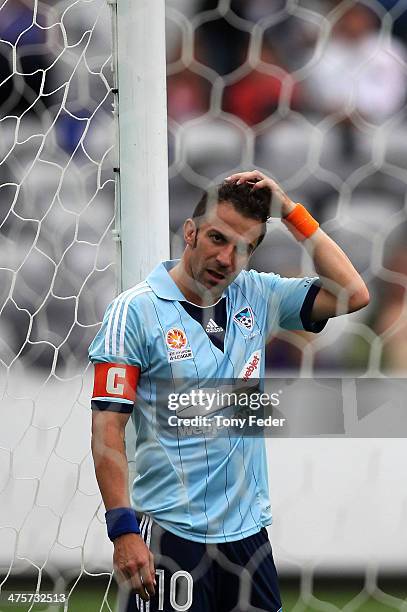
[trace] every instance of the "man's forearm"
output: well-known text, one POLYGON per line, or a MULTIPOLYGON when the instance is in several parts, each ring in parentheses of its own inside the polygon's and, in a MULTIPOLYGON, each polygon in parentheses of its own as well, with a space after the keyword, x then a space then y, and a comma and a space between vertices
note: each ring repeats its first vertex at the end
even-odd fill
POLYGON ((130 507, 128 476, 128 465, 124 440, 124 433, 113 427, 99 427, 95 426, 92 437, 92 452, 94 461, 96 476, 106 510, 119 507, 130 507))
POLYGON ((283 193, 282 197, 282 219, 297 238, 303 234, 302 243, 313 261, 315 269, 320 278, 322 288, 314 303, 312 314, 314 320, 326 319, 330 317, 355 311, 367 305, 369 301, 369 292, 363 280, 341 248, 320 228, 316 222, 301 205, 297 205, 283 193), (296 221, 300 226, 296 228, 294 216, 296 209, 300 211, 296 221), (299 228, 306 231, 298 232, 299 228))
MULTIPOLYGON (((125 428, 129 415, 106 411, 98 412, 93 410, 92 419, 92 451, 97 479, 104 503, 107 511, 116 508, 131 508, 128 485, 128 464, 125 449, 125 428)), ((132 589, 146 602, 155 594, 155 574, 153 556, 139 533, 136 519, 133 512, 133 520, 129 521, 130 511, 126 510, 110 520, 106 516, 109 536, 114 543, 113 563, 117 580, 132 589)))
POLYGON ((335 296, 338 296, 343 304, 343 310, 354 310, 365 305, 369 298, 368 290, 363 280, 352 264, 348 257, 336 243, 324 232, 319 228, 313 236, 303 242, 303 244, 313 261, 316 271, 320 278, 322 286, 327 291, 335 296))

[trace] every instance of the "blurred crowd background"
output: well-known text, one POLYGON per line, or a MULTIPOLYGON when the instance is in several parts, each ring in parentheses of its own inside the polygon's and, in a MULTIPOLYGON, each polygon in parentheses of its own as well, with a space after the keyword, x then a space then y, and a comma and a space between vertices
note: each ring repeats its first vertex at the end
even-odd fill
MULTIPOLYGON (((271 372, 351 374, 405 376, 407 360, 406 284, 407 280, 407 115, 407 11, 404 0, 370 0, 363 2, 328 0, 298 0, 297 4, 283 0, 167 0, 167 41, 171 235, 173 256, 181 253, 180 229, 206 185, 240 169, 258 167, 275 177, 294 200, 303 202, 321 223, 323 228, 341 245, 369 284, 372 304, 361 312, 331 322, 318 338, 306 333, 282 333, 268 344, 267 365, 271 372)), ((115 291, 115 247, 110 233, 114 218, 114 136, 112 111, 111 28, 108 8, 104 2, 41 2, 9 0, 0 8, 0 253, 0 356, 5 368, 16 362, 59 372, 84 368, 87 348, 115 291)), ((271 220, 266 241, 252 259, 252 267, 291 277, 312 271, 300 248, 277 220, 271 220)))

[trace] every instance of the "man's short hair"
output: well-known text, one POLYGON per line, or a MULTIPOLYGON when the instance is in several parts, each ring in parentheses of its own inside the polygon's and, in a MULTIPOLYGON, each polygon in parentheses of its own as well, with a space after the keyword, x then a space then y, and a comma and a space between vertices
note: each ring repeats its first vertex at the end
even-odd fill
POLYGON ((210 208, 222 202, 230 203, 238 213, 248 218, 257 220, 264 225, 256 247, 262 242, 266 233, 266 222, 270 218, 271 192, 268 188, 264 188, 252 191, 253 184, 243 183, 239 185, 232 182, 225 181, 221 184, 213 187, 204 192, 200 200, 193 211, 192 218, 197 220, 197 225, 199 225, 199 218, 203 218, 210 208))

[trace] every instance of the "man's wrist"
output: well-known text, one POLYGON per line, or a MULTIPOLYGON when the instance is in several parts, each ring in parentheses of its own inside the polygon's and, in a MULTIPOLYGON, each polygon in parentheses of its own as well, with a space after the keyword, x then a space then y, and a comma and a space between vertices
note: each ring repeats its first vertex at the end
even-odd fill
POLYGON ((130 542, 133 538, 141 538, 141 534, 131 533, 125 533, 121 535, 114 538, 113 542, 113 546, 120 545, 124 542, 127 542, 130 538, 130 542))
POLYGON ((282 219, 282 221, 291 232, 297 240, 302 241, 312 236, 319 228, 319 224, 305 208, 301 203, 297 203, 289 214, 282 219))
POLYGON ((118 537, 125 534, 139 534, 140 530, 134 509, 127 507, 121 507, 119 508, 115 508, 108 510, 105 514, 108 536, 111 541, 113 541, 118 537))
POLYGON ((283 203, 281 214, 282 219, 285 219, 289 214, 293 212, 297 205, 297 204, 290 200, 288 201, 283 203))

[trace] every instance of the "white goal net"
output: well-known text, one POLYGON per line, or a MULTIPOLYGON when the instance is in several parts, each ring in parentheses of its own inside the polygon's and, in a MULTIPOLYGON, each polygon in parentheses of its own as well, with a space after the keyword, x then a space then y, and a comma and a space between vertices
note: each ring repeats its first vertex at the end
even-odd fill
MULTIPOLYGON (((346 612, 356 612, 369 596, 377 600, 377 610, 407 610, 406 595, 388 593, 380 585, 380 575, 405 575, 406 561, 405 421, 403 399, 383 395, 380 379, 407 377, 407 217, 406 213, 407 157, 407 11, 404 0, 335 1, 321 0, 173 0, 166 2, 167 18, 170 214, 173 258, 181 254, 180 226, 198 200, 201 190, 235 171, 256 167, 275 177, 294 200, 302 201, 349 256, 370 287, 371 303, 366 310, 332 321, 318 337, 305 333, 285 333, 274 339, 267 348, 267 368, 274 377, 343 377, 343 428, 328 435, 269 440, 270 483, 275 520, 271 538, 280 574, 300 576, 301 588, 294 610, 338 610, 338 604, 325 602, 314 589, 313 578, 320 574, 356 573, 365 579, 358 593, 343 604, 346 612), (372 411, 362 417, 358 412, 355 376, 374 379, 372 411)), ((115 609, 107 594, 111 585, 111 547, 104 524, 104 510, 96 482, 90 450, 90 407, 91 376, 86 351, 100 324, 105 308, 118 291, 116 246, 113 234, 116 151, 112 62, 111 9, 105 0, 4 0, 0 2, 0 410, 0 587, 7 594, 17 579, 30 578, 31 590, 50 584, 46 590, 76 594, 85 579, 104 578, 104 590, 96 609, 115 609)), ((251 262, 254 268, 293 277, 311 272, 310 262, 277 219, 272 221, 263 245, 251 262)))
POLYGON ((57 583, 60 569, 72 570, 75 579, 88 568, 89 553, 95 567, 97 543, 104 533, 100 504, 89 447, 89 379, 87 375, 87 348, 97 330, 107 303, 116 293, 115 248, 111 232, 114 221, 114 137, 112 107, 111 22, 108 7, 104 1, 18 2, 5 0, 0 7, 0 76, 1 302, 0 329, 1 387, 0 480, 1 484, 0 533, 2 588, 8 592, 11 577, 34 574, 41 583, 43 568, 57 583))

